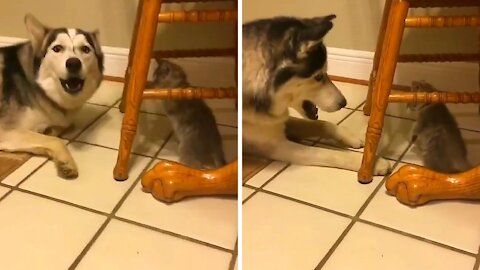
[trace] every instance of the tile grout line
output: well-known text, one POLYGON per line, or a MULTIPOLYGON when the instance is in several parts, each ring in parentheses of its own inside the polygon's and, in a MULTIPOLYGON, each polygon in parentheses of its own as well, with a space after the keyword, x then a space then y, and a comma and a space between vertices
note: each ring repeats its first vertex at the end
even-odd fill
POLYGON ((136 221, 121 217, 113 215, 112 219, 120 221, 134 225, 163 234, 171 236, 180 239, 197 244, 222 251, 230 254, 234 254, 234 250, 233 250, 226 248, 204 241, 200 240, 187 236, 181 234, 166 230, 153 226, 141 223, 136 221))
MULTIPOLYGON (((321 270, 325 264, 330 258, 344 239, 354 225, 358 220, 360 216, 366 208, 376 195, 383 185, 384 181, 388 176, 387 174, 380 182, 360 208, 352 219, 352 220, 339 237, 322 259, 315 268, 315 270, 321 270)), ((408 147, 393 166, 392 172, 400 162, 401 159, 408 149, 408 147)))
MULTIPOLYGON (((111 212, 108 214, 106 219, 80 253, 73 262, 68 269, 75 269, 83 258, 106 228, 112 219, 115 214, 129 195, 133 190, 144 174, 153 163, 155 159, 151 158, 144 168, 140 173, 126 192, 117 203, 111 212)), ((157 150, 157 154, 162 150, 168 140, 164 141, 159 150, 157 150)), ((174 133, 170 133, 171 136, 174 133)))
POLYGON ((234 252, 233 250, 232 256, 230 261, 228 270, 234 270, 236 262, 238 255, 238 237, 235 244, 234 252))
POLYGON ((478 253, 476 257, 476 261, 474 265, 473 270, 480 270, 480 246, 478 252, 478 253))
POLYGON ((295 202, 299 204, 313 208, 333 214, 346 218, 351 219, 353 219, 353 216, 344 213, 331 209, 311 203, 294 198, 278 193, 263 189, 250 186, 247 187, 257 189, 258 193, 263 193, 276 197, 290 201, 295 202))
MULTIPOLYGON (((206 242, 193 238, 165 230, 152 226, 117 216, 115 215, 131 193, 133 191, 144 174, 157 159, 152 157, 151 159, 125 194, 124 194, 110 214, 107 214, 107 219, 100 227, 92 238, 68 269, 75 269, 96 241, 106 228, 112 219, 122 221, 134 225, 148 229, 184 240, 198 244, 204 246, 226 252, 231 254, 233 251, 229 249, 225 248, 206 242)), ((170 138, 173 136, 173 132, 171 132, 159 149, 156 154, 157 156, 165 146, 170 138)))
POLYGON ((452 251, 466 255, 472 257, 476 257, 477 255, 478 254, 474 253, 461 249, 450 246, 430 239, 413 234, 406 232, 390 227, 377 223, 369 221, 364 219, 358 218, 356 222, 361 223, 375 227, 401 235, 407 237, 423 242, 452 251))

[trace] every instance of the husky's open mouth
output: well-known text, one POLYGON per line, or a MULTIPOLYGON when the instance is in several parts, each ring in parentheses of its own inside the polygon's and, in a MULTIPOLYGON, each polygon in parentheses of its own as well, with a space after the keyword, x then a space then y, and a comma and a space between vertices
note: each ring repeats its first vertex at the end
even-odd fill
POLYGON ((70 94, 76 94, 82 90, 84 84, 84 80, 79 78, 71 77, 73 78, 71 78, 64 80, 60 79, 60 81, 65 91, 70 94))
POLYGON ((302 104, 302 107, 307 117, 312 120, 318 120, 318 109, 316 105, 312 102, 308 100, 304 100, 302 104))

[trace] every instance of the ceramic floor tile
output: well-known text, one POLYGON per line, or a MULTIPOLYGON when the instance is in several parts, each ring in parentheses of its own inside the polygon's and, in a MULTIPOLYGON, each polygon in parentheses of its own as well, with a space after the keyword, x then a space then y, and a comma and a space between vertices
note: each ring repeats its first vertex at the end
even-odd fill
POLYGON ((453 269, 464 270, 468 270, 472 269, 475 262, 475 258, 446 249, 378 228, 357 222, 326 263, 322 269, 327 270, 347 269, 368 270, 380 270, 429 269, 448 270, 453 269))
POLYGON ((203 269, 208 270, 213 269, 224 270, 228 269, 231 254, 164 234, 116 220, 112 220, 105 230, 94 244, 76 269, 116 269, 121 270, 140 269, 144 270, 151 269, 203 269))
POLYGON ((446 104, 452 114, 454 115, 458 124, 460 128, 463 128, 473 130, 480 131, 480 121, 479 104, 446 104))
POLYGON ((96 92, 88 101, 88 103, 96 104, 101 105, 108 106, 112 106, 116 102, 122 97, 123 87, 124 83, 103 80, 100 86, 96 92))
MULTIPOLYGON (((133 148, 133 153, 141 154, 150 156, 154 156, 172 130, 169 122, 166 117, 150 114, 140 113, 138 121, 138 125, 133 148)), ((77 140, 84 142, 91 143, 108 147, 118 149, 120 140, 122 120, 124 115, 118 111, 118 109, 113 108, 98 120, 84 132, 81 135, 77 140)))
POLYGON ((20 186, 21 188, 32 191, 94 209, 108 213, 110 213, 121 198, 146 166, 150 159, 132 155, 128 181, 118 182, 113 179, 112 172, 116 162, 117 156, 117 151, 100 147, 78 143, 74 143, 68 146, 79 168, 79 178, 72 180, 65 180, 58 177, 54 164, 50 162, 45 165, 20 186))
POLYGON ((153 198, 151 194, 143 192, 141 186, 140 182, 134 189, 117 213, 117 216, 135 221, 203 241, 229 249, 233 250, 235 244, 237 233, 237 199, 221 197, 208 197, 187 199, 173 204, 165 204, 153 198))
POLYGON ((27 161, 22 165, 6 177, 2 182, 3 183, 11 186, 15 186, 19 183, 29 175, 42 164, 47 160, 47 159, 43 157, 33 156, 27 161))
POLYGON ((383 186, 375 196, 361 216, 361 218, 379 224, 412 234, 467 251, 473 253, 477 253, 480 245, 480 203, 476 202, 462 201, 452 201, 434 202, 418 207, 409 207, 398 202, 394 196, 387 195, 385 188, 383 186))
POLYGON ((366 200, 384 177, 375 177, 372 183, 368 185, 362 185, 357 182, 357 172, 323 167, 303 166, 292 165, 265 186, 264 189, 303 201, 354 216, 366 200))
POLYGON ((254 193, 255 190, 247 187, 242 187, 242 200, 244 200, 250 196, 250 195, 254 193))
POLYGON ((70 140, 77 136, 81 132, 99 116, 103 113, 108 109, 107 107, 93 104, 85 104, 75 116, 73 123, 73 127, 61 135, 62 138, 70 140))
POLYGON ((0 269, 13 269, 17 270, 26 269, 67 269, 90 240, 104 221, 106 217, 52 201, 23 193, 15 191, 0 203, 0 227, 0 238, 4 247, 0 253, 0 269))
POLYGON ((266 167, 255 175, 249 180, 248 180, 247 184, 256 187, 260 187, 270 179, 277 173, 282 169, 287 166, 287 163, 278 161, 273 161, 266 167))
POLYGON ((355 109, 356 108, 362 103, 366 100, 366 98, 368 91, 368 87, 363 85, 347 83, 343 82, 333 81, 333 82, 342 93, 345 97, 347 100, 347 108, 355 109))
POLYGON ((351 220, 342 217, 284 199, 262 193, 259 193, 243 205, 243 269, 253 270, 258 269, 264 270, 273 269, 294 269, 298 270, 307 269, 314 269, 331 247, 351 220))
MULTIPOLYGON (((385 116, 384 126, 381 139, 379 144, 378 151, 379 155, 385 157, 392 159, 397 160, 408 147, 410 140, 410 132, 414 125, 414 121, 392 117, 385 116)), ((343 122, 340 125, 356 131, 360 134, 366 134, 366 129, 368 125, 368 121, 369 117, 365 116, 359 111, 351 115, 343 122)))
POLYGON ((0 186, 0 198, 4 196, 6 193, 10 191, 10 189, 2 186, 0 186))

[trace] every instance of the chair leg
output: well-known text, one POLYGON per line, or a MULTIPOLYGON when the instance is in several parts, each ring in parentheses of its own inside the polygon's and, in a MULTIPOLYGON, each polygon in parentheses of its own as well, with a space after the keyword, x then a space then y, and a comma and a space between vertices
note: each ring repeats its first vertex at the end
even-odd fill
POLYGON ((142 15, 139 21, 139 25, 132 58, 136 60, 132 62, 131 71, 127 85, 125 113, 122 124, 121 136, 117 161, 114 171, 114 178, 117 180, 126 180, 128 177, 128 163, 132 146, 136 131, 139 112, 142 99, 143 90, 145 89, 152 50, 157 27, 157 19, 160 11, 161 1, 157 0, 143 0, 138 4, 142 15))
POLYGON ((368 183, 372 181, 373 177, 373 172, 374 160, 382 130, 384 121, 384 116, 388 103, 388 99, 392 85, 405 25, 405 19, 407 15, 409 7, 409 2, 405 0, 394 0, 390 12, 380 61, 379 62, 378 76, 375 81, 374 87, 372 93, 372 110, 368 125, 366 136, 366 140, 363 158, 361 167, 358 173, 358 180, 362 183, 368 183))
POLYGON ((363 110, 364 115, 370 115, 371 111, 371 102, 373 87, 374 86, 381 57, 383 44, 385 39, 385 34, 387 27, 388 20, 390 11, 391 10, 392 0, 386 0, 383 11, 382 18, 381 26, 379 30, 378 36, 375 53, 373 63, 372 70, 370 76, 368 88, 368 92, 367 97, 363 110))
POLYGON ((125 111, 125 101, 128 83, 130 76, 133 59, 133 52, 135 48, 135 42, 137 39, 138 30, 139 24, 140 19, 142 15, 141 10, 142 12, 141 4, 140 2, 138 8, 137 6, 137 11, 135 20, 135 24, 133 30, 129 54, 127 67, 125 71, 124 82, 124 88, 122 94, 122 98, 119 107, 120 112, 124 113, 125 111))

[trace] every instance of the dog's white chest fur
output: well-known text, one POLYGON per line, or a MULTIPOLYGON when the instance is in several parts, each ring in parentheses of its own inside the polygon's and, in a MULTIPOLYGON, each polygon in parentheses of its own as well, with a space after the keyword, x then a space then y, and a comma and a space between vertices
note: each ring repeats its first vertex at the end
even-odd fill
POLYGON ((58 111, 51 110, 47 111, 43 110, 39 108, 34 107, 25 109, 20 115, 17 125, 19 128, 37 132, 42 133, 49 127, 61 127, 66 128, 71 125, 72 121, 72 114, 68 113, 64 114, 58 111))

